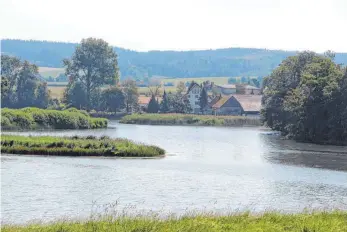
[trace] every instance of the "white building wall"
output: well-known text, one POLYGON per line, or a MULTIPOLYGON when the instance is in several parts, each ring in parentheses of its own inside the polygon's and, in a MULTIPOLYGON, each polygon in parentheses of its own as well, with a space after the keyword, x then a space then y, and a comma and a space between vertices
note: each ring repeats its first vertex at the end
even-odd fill
POLYGON ((190 92, 188 94, 188 99, 191 107, 193 111, 193 113, 199 113, 200 109, 199 100, 201 92, 201 87, 196 85, 190 90, 190 92))

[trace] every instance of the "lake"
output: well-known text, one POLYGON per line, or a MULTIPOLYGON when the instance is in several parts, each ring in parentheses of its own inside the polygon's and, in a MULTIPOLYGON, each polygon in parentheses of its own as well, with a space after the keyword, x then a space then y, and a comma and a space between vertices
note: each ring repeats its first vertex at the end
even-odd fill
POLYGON ((50 157, 1 155, 1 221, 7 223, 23 223, 34 220, 50 221, 66 217, 71 218, 79 217, 83 218, 110 208, 114 208, 119 211, 148 213, 152 211, 164 214, 174 213, 179 214, 200 210, 221 213, 249 210, 259 212, 267 210, 277 210, 283 212, 297 212, 307 209, 311 210, 336 209, 347 210, 347 147, 323 146, 308 144, 301 144, 281 139, 263 128, 239 128, 172 126, 125 125, 112 121, 107 129, 33 132, 16 132, 16 134, 46 135, 104 135, 127 138, 144 143, 158 145, 166 150, 167 154, 165 158, 145 159, 50 157))

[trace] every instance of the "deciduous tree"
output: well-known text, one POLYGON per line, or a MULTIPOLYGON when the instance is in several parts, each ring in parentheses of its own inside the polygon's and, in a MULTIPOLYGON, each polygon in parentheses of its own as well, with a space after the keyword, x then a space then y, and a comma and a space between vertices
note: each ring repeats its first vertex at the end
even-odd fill
POLYGON ((73 55, 70 60, 66 59, 64 61, 64 65, 66 69, 66 75, 70 77, 75 82, 81 83, 84 87, 86 92, 87 110, 90 110, 91 102, 91 93, 103 85, 109 84, 113 84, 118 76, 118 69, 117 56, 112 47, 108 45, 108 43, 101 39, 88 38, 82 40, 80 45, 77 46, 73 55))

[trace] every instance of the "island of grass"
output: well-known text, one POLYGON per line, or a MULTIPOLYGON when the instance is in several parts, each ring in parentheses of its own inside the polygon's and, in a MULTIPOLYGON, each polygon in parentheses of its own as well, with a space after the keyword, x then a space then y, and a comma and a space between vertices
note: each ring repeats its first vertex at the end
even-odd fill
POLYGON ((164 155, 165 151, 157 146, 153 146, 136 143, 126 139, 112 139, 106 136, 98 138, 94 136, 81 137, 77 136, 69 137, 35 136, 2 135, 1 135, 1 152, 3 153, 29 155, 65 156, 96 156, 119 157, 155 157, 164 155))
POLYGON ((15 109, 11 109, 5 108, 1 110, 1 126, 3 130, 21 130, 44 129, 87 129, 106 128, 108 124, 108 120, 104 118, 93 118, 85 111, 78 110, 74 108, 72 108, 65 110, 53 110, 43 109, 28 107, 29 108, 15 109))
POLYGON ((120 123, 131 124, 157 125, 190 125, 213 126, 261 126, 261 121, 256 118, 241 116, 224 116, 202 115, 180 114, 134 114, 128 115, 123 117, 120 121, 120 123))
POLYGON ((225 216, 221 216, 210 214, 203 214, 195 216, 172 217, 167 219, 161 219, 157 217, 121 217, 115 218, 111 216, 95 220, 79 221, 60 221, 47 224, 43 224, 11 225, 2 225, 1 231, 6 232, 34 232, 39 231, 43 232, 60 231, 78 232, 87 231, 94 231, 98 232, 115 231, 119 232, 138 231, 164 232, 185 231, 210 232, 232 231, 239 232, 252 232, 256 231, 269 232, 328 232, 347 231, 347 212, 320 212, 318 213, 282 214, 276 213, 267 213, 260 215, 252 215, 248 213, 225 216))

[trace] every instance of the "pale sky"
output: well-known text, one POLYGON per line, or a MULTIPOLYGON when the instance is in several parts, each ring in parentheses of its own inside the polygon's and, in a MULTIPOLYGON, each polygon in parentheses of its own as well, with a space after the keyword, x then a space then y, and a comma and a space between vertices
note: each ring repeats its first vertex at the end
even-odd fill
POLYGON ((318 52, 329 50, 337 52, 347 52, 347 0, 92 0, 0 0, 0 34, 2 38, 33 39, 55 41, 78 42, 83 38, 90 37, 102 38, 112 45, 140 51, 155 50, 186 50, 211 49, 233 47, 248 47, 289 50, 312 50, 318 52))

